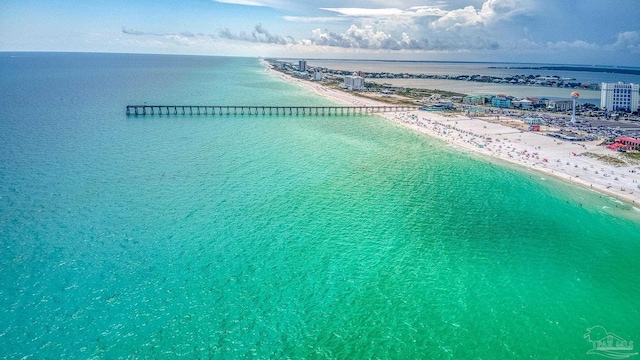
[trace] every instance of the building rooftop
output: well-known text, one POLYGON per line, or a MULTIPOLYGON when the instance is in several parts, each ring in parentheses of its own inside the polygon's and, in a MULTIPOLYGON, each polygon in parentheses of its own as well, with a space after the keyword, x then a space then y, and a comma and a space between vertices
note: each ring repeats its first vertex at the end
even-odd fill
POLYGON ((623 137, 619 137, 615 140, 621 141, 625 141, 636 144, 640 145, 640 140, 631 137, 621 136, 623 137))

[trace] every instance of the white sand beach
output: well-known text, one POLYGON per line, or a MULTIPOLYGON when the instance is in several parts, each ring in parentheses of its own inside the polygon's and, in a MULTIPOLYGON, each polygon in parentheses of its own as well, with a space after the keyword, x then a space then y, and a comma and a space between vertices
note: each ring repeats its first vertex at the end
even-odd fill
MULTIPOLYGON (((581 155, 587 153, 602 155, 617 156, 614 152, 599 145, 602 140, 583 142, 570 142, 547 136, 542 133, 523 131, 499 123, 520 120, 501 115, 499 122, 461 115, 446 115, 441 112, 416 111, 379 113, 385 118, 397 124, 455 145, 478 153, 525 167, 602 193, 632 204, 637 207, 640 202, 640 165, 628 166, 614 165, 595 158, 581 155)), ((267 71, 295 84, 308 88, 323 96, 346 105, 383 106, 386 103, 356 96, 340 90, 329 88, 319 83, 298 79, 271 69, 265 62, 267 71)))

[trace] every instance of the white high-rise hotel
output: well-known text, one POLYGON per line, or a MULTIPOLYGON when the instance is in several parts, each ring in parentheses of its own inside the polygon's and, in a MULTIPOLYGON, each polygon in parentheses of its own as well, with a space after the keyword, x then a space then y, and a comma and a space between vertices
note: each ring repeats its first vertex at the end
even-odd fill
POLYGON ((349 90, 360 90, 364 89, 364 78, 354 73, 353 75, 349 76, 344 76, 344 82, 343 87, 349 90))
POLYGON ((632 84, 618 83, 601 83, 601 102, 600 107, 605 108, 609 111, 627 110, 632 112, 638 110, 639 102, 639 91, 640 85, 631 83, 632 84))

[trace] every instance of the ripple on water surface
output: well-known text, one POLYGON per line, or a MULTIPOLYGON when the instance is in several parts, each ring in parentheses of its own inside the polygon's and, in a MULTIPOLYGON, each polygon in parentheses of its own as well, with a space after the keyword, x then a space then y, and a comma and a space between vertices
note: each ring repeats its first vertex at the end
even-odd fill
POLYGON ((380 358, 574 358, 593 347, 582 337, 588 327, 600 325, 631 341, 638 334, 637 278, 639 222, 601 210, 611 201, 596 194, 455 151, 440 142, 402 130, 375 117, 216 116, 124 117, 124 104, 139 101, 208 103, 213 95, 225 101, 239 97, 261 103, 323 103, 312 95, 265 75, 255 60, 210 58, 97 55, 93 62, 81 61, 85 55, 74 54, 67 62, 61 54, 45 67, 35 59, 12 72, 0 100, 3 130, 0 134, 0 295, 0 355, 10 358, 32 357, 113 358, 139 357, 380 358), (24 104, 38 101, 49 110, 46 115, 24 104), (70 104, 80 104, 77 112, 54 111, 70 104), (19 112, 5 99, 21 97, 19 112), (158 77, 169 66, 174 77, 158 77))

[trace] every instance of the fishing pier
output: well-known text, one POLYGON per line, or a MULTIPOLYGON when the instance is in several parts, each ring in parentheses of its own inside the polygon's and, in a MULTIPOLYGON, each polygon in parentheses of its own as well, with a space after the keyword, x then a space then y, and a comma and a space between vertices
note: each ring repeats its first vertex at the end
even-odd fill
POLYGON ((159 115, 276 115, 316 115, 320 116, 325 115, 331 115, 335 116, 346 115, 362 115, 387 112, 409 111, 418 109, 418 107, 412 106, 395 105, 381 106, 242 106, 228 106, 224 105, 220 106, 166 105, 126 105, 126 114, 136 116, 159 115))

